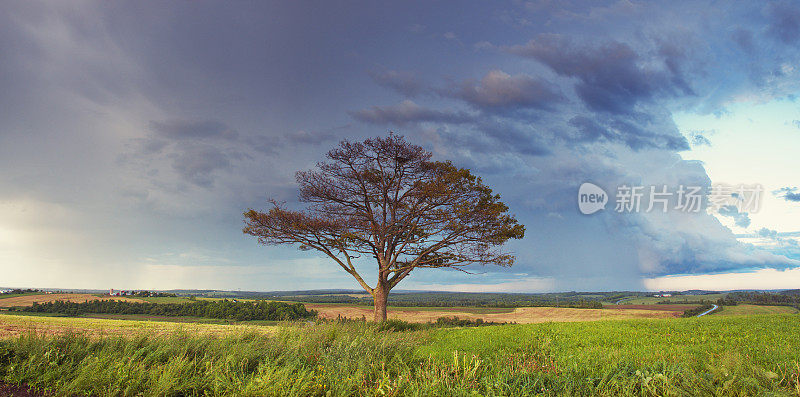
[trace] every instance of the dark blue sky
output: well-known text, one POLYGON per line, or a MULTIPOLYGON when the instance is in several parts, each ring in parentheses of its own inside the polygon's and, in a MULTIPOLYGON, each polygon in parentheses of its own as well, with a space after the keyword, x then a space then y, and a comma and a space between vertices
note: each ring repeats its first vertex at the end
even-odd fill
POLYGON ((519 258, 512 269, 478 268, 475 276, 443 270, 420 271, 399 288, 515 291, 684 288, 781 288, 800 282, 800 206, 796 200, 800 113, 797 103, 800 30, 800 5, 793 2, 722 4, 714 2, 399 2, 390 5, 371 2, 34 2, 6 2, 0 24, 0 285, 103 288, 206 288, 258 290, 359 287, 324 257, 290 248, 263 247, 241 233, 243 210, 265 207, 268 196, 296 205, 295 171, 310 168, 341 139, 357 140, 394 131, 481 176, 501 194, 527 228, 526 238, 509 246, 519 258), (621 184, 707 186, 713 183, 762 183, 766 192, 760 213, 721 211, 617 214, 610 209, 587 217, 577 211, 576 191, 587 180, 612 192, 621 184))

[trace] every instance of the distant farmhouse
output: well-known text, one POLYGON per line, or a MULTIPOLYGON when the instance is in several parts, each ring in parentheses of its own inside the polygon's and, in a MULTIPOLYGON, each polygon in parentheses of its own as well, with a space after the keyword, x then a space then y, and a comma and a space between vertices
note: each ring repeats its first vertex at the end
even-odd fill
POLYGON ((177 295, 173 293, 162 292, 158 292, 143 290, 115 290, 113 288, 109 290, 108 296, 124 296, 147 297, 176 297, 177 295))
POLYGON ((109 291, 109 295, 112 296, 119 296, 134 295, 135 291, 122 290, 118 290, 110 289, 109 291))

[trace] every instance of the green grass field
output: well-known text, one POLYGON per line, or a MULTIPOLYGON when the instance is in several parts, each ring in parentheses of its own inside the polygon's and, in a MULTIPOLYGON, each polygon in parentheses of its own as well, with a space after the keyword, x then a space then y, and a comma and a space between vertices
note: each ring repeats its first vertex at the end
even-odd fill
POLYGON ((793 314, 798 313, 798 310, 793 307, 787 306, 771 306, 757 305, 742 304, 735 306, 726 306, 716 315, 750 315, 773 314, 793 314))
POLYGON ((22 296, 31 295, 39 295, 42 293, 36 292, 30 292, 26 293, 16 293, 0 294, 0 299, 10 298, 22 296))
MULTIPOLYGON (((230 328, 229 332, 201 335, 181 327, 160 336, 139 332, 90 337, 67 334, 59 336, 37 336, 30 334, 0 341, 0 380, 11 383, 24 383, 62 395, 132 396, 197 395, 265 396, 440 395, 604 395, 669 396, 724 395, 800 395, 800 316, 786 314, 753 316, 714 316, 684 319, 625 320, 434 329, 404 332, 381 331, 374 323, 289 324, 268 328, 270 332, 257 334, 245 328, 230 328)), ((48 318, 37 317, 35 321, 82 322, 130 322, 134 321, 48 318)), ((150 328, 162 323, 137 324, 150 328)), ((227 327, 200 324, 196 327, 227 327)))
POLYGON ((187 297, 137 297, 137 299, 152 303, 185 303, 190 302, 190 299, 187 297))

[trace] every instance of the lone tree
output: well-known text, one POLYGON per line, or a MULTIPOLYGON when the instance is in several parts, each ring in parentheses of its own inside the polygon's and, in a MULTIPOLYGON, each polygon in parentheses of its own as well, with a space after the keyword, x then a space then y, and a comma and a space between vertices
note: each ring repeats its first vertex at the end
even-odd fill
POLYGON ((296 178, 300 188, 299 200, 309 206, 303 211, 289 210, 276 200, 270 200, 272 207, 266 213, 251 209, 244 213, 246 226, 242 231, 258 238, 259 244, 297 244, 301 250, 317 250, 325 254, 355 278, 363 288, 374 297, 374 321, 385 321, 388 293, 416 268, 453 268, 463 271, 462 267, 472 264, 511 266, 515 257, 498 249, 509 239, 522 239, 525 230, 495 193, 467 169, 455 167, 450 161, 431 161, 432 154, 421 147, 406 142, 404 138, 390 133, 386 138, 369 139, 362 142, 342 141, 339 146, 327 153, 327 162, 318 163, 316 170, 297 172, 296 178), (377 263, 377 285, 371 288, 356 270, 352 260, 361 256, 374 257, 377 263))

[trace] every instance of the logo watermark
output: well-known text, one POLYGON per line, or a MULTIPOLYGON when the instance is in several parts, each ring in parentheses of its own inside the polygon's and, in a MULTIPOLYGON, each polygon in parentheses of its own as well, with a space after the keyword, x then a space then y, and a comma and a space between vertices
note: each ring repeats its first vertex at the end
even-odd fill
POLYGON ((580 186, 578 194, 578 203, 580 212, 587 215, 592 214, 605 208, 605 206, 608 201, 608 196, 604 190, 598 186, 587 182, 580 186))
MULTIPOLYGON (((614 197, 614 212, 625 213, 678 211, 688 213, 698 213, 707 208, 714 212, 724 209, 730 210, 734 208, 739 212, 757 213, 760 209, 763 186, 759 184, 740 184, 736 185, 724 184, 712 184, 710 189, 699 186, 690 186, 680 185, 676 187, 671 187, 667 185, 623 185, 617 187, 614 197)), ((580 212, 587 215, 595 213, 605 208, 606 204, 609 200, 609 195, 600 187, 592 183, 586 182, 581 185, 578 191, 578 205, 580 212)))

